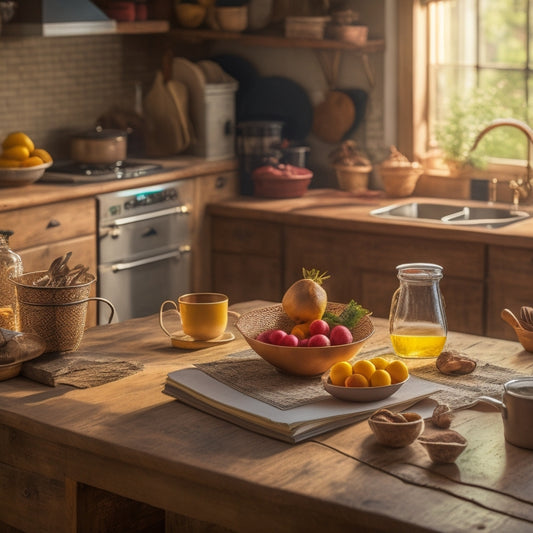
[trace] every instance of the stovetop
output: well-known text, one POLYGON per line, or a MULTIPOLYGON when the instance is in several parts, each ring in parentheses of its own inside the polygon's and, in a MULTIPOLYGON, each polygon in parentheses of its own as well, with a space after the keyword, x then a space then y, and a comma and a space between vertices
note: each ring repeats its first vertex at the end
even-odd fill
POLYGON ((47 182, 78 183, 87 183, 107 181, 111 181, 119 179, 127 179, 155 174, 164 170, 163 165, 140 162, 132 160, 119 162, 115 165, 104 166, 90 165, 68 161, 56 162, 45 172, 40 181, 47 182))

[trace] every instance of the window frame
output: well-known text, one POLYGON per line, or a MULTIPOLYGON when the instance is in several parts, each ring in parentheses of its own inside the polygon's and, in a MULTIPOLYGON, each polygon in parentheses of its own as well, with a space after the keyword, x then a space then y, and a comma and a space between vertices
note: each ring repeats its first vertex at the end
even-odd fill
MULTIPOLYGON (((428 17, 427 0, 403 0, 397 4, 397 76, 396 80, 397 90, 397 129, 396 133, 398 149, 412 159, 419 159, 428 151, 429 139, 428 120, 429 112, 428 90, 429 91, 428 51, 429 47, 428 32, 429 22, 428 17)), ((487 168, 482 171, 476 169, 470 172, 471 177, 496 178, 502 182, 526 177, 531 163, 527 161, 500 161, 490 162, 487 168)))

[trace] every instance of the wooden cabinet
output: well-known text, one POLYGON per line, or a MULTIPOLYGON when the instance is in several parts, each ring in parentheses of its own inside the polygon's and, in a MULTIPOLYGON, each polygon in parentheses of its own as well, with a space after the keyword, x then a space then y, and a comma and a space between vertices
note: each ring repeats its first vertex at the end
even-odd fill
POLYGON ((322 271, 327 270, 331 276, 324 284, 331 301, 345 302, 352 298, 373 312, 374 316, 388 318, 391 298, 399 283, 396 276, 396 266, 403 263, 428 262, 443 265, 444 273, 441 288, 446 307, 449 328, 456 331, 480 334, 484 331, 484 312, 483 299, 485 247, 482 243, 465 247, 452 242, 433 239, 398 237, 388 237, 383 235, 343 231, 321 230, 288 226, 285 230, 285 282, 287 286, 301 275, 302 268, 317 268, 322 271))
POLYGON ((533 306, 533 251, 525 249, 499 246, 489 246, 488 253, 487 298, 486 306, 487 310, 487 329, 494 337, 516 340, 516 335, 513 329, 501 319, 500 314, 504 308, 508 308, 518 316, 521 306, 533 306))
POLYGON ((194 229, 192 267, 192 290, 199 292, 210 290, 211 270, 210 260, 211 238, 211 233, 205 209, 208 203, 214 203, 238 195, 238 172, 225 172, 196 178, 194 208, 194 229))
POLYGON ((257 299, 280 301, 284 285, 282 264, 283 232, 281 224, 253 220, 235 219, 215 216, 210 219, 212 242, 212 253, 211 257, 212 275, 212 286, 213 290, 227 294, 231 303, 257 299))
MULTIPOLYGON (((13 235, 10 239, 10 247, 21 255, 25 272, 40 270, 47 270, 53 259, 70 251, 72 255, 69 264, 72 268, 77 264, 83 264, 89 267, 89 272, 96 275, 97 267, 96 214, 95 200, 91 198, 84 198, 65 202, 61 202, 9 211, 0 212, 0 228, 13 231, 13 235)), ((87 326, 96 325, 96 305, 89 305, 87 320, 87 326)), ((96 289, 93 285, 92 296, 96 294, 96 289)))

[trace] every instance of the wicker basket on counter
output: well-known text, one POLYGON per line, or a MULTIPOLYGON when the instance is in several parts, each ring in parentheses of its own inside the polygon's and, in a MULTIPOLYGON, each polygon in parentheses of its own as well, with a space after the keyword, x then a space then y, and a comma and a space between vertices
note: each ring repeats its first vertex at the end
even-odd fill
POLYGON ((95 276, 86 273, 76 285, 60 287, 44 286, 37 286, 33 283, 45 275, 47 271, 35 271, 11 279, 16 287, 20 316, 20 331, 36 334, 44 340, 46 344, 45 352, 66 351, 77 350, 82 340, 85 328, 88 302, 92 300, 98 300, 107 303, 111 308, 110 322, 114 313, 113 304, 104 298, 89 298, 91 287, 96 280, 95 276))

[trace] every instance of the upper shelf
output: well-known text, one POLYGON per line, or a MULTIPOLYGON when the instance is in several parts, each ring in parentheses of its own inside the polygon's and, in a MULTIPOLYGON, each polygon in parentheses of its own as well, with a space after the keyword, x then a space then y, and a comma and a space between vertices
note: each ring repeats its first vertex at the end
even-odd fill
POLYGON ((179 28, 170 30, 171 36, 177 39, 194 41, 197 40, 232 40, 241 42, 241 43, 255 46, 276 47, 309 48, 323 50, 343 50, 364 53, 378 52, 385 49, 385 44, 384 40, 370 40, 363 46, 356 45, 348 42, 334 40, 320 39, 294 38, 287 38, 280 35, 260 34, 229 32, 201 29, 191 30, 179 28))

